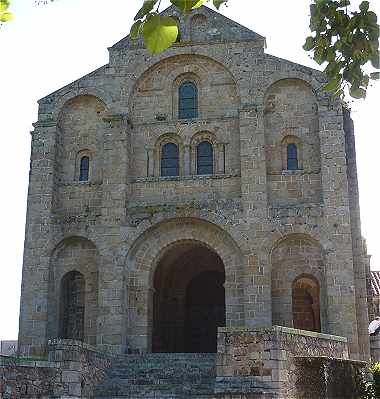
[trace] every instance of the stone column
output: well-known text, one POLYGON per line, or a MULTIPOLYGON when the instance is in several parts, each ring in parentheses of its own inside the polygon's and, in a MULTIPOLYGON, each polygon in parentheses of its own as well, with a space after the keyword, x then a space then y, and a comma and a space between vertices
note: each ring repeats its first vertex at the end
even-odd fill
POLYGON ((152 148, 147 148, 147 177, 153 177, 154 175, 154 149, 152 148))
MULTIPOLYGON (((355 282, 356 304, 356 311, 358 328, 359 351, 362 356, 362 360, 367 361, 370 357, 370 352, 368 334, 368 326, 369 322, 368 315, 367 286, 367 279, 370 273, 365 260, 366 255, 366 251, 361 232, 361 227, 358 184, 356 158, 355 142, 354 125, 348 110, 344 110, 343 115, 343 125, 345 136, 345 148, 347 163, 347 172, 351 231, 353 247, 353 261, 355 282)), ((372 297, 369 297, 369 303, 372 304, 372 297)))
POLYGON ((184 148, 184 174, 185 176, 189 176, 193 174, 194 172, 193 167, 192 169, 191 152, 191 146, 189 145, 185 145, 184 148))
POLYGON ((145 286, 135 286, 129 285, 128 290, 128 317, 129 321, 128 330, 128 349, 133 352, 143 353, 151 351, 152 347, 153 310, 153 301, 155 290, 154 288, 145 286))
POLYGON ((260 243, 262 239, 262 234, 266 233, 262 227, 264 221, 267 217, 266 167, 265 148, 264 115, 262 106, 251 106, 243 107, 240 111, 240 146, 241 168, 241 188, 242 192, 243 218, 249 222, 244 225, 250 249, 244 256, 244 263, 245 275, 244 279, 245 295, 245 322, 247 326, 271 326, 271 297, 270 274, 268 262, 268 254, 261 253, 260 243))
POLYGON ((129 196, 128 171, 128 134, 126 121, 119 115, 107 115, 104 119, 105 123, 104 127, 103 180, 102 189, 103 195, 101 220, 102 224, 102 232, 98 242, 100 255, 99 270, 99 283, 97 345, 107 351, 119 353, 124 350, 126 335, 126 318, 124 306, 124 299, 127 294, 123 280, 125 264, 123 241, 120 226, 126 224, 126 209, 129 196))
POLYGON ((226 148, 227 144, 223 143, 218 143, 217 146, 217 174, 225 174, 226 172, 226 148))
POLYGON ((52 215, 51 211, 54 198, 54 169, 56 149, 57 129, 56 121, 51 120, 44 120, 34 124, 35 129, 32 133, 31 154, 31 166, 29 179, 28 202, 25 236, 21 295, 19 339, 19 354, 29 356, 42 356, 46 354, 48 309, 48 286, 50 258, 52 250, 52 215))
POLYGON ((327 291, 327 312, 328 320, 327 325, 328 333, 348 337, 351 358, 360 358, 359 352, 355 294, 356 295, 352 245, 352 240, 346 158, 342 111, 338 104, 332 109, 321 109, 320 114, 321 169, 324 209, 323 223, 326 231, 330 233, 328 237, 324 237, 325 241, 325 267, 327 291))

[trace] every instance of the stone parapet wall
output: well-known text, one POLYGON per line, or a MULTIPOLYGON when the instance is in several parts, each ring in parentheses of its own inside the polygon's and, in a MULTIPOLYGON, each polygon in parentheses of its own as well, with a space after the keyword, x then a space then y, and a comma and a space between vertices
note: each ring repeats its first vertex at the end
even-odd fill
POLYGON ((9 360, 2 359, 0 366, 0 399, 37 398, 60 397, 64 391, 62 377, 63 371, 43 362, 26 361, 18 364, 9 360))
POLYGON ((344 398, 349 399, 347 392, 354 394, 356 384, 360 377, 360 368, 365 366, 365 362, 357 362, 349 360, 347 338, 275 326, 267 329, 253 328, 219 328, 218 341, 217 374, 215 391, 218 398, 233 397, 244 392, 258 398, 271 397, 291 399, 312 398, 344 398), (337 387, 336 382, 340 375, 344 382, 337 387), (324 377, 328 372, 328 378, 324 377), (310 387, 309 381, 313 381, 310 387), (340 393, 339 389, 345 390, 340 393))
POLYGON ((48 342, 48 360, 39 360, 4 357, 0 359, 0 399, 33 398, 68 398, 93 398, 94 387, 104 378, 104 370, 110 366, 111 362, 105 354, 98 352, 91 346, 78 341, 57 339, 48 342))

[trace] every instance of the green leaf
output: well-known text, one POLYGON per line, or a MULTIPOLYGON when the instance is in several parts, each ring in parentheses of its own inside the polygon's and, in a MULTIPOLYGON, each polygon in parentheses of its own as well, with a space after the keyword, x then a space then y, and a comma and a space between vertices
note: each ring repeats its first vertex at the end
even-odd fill
POLYGON ((314 38, 310 36, 308 37, 307 37, 304 45, 303 48, 305 51, 309 51, 314 48, 314 38))
POLYGON ((157 54, 163 52, 168 48, 176 41, 178 34, 178 27, 177 23, 175 19, 170 17, 163 17, 159 15, 154 15, 145 22, 143 28, 143 37, 146 48, 153 54, 157 54))
POLYGON ((375 80, 376 80, 380 79, 380 72, 372 72, 374 73, 370 73, 370 79, 375 80))
POLYGON ((360 4, 359 8, 361 12, 367 12, 369 8, 369 3, 368 1, 364 1, 360 4))
POLYGON ((136 40, 140 35, 140 29, 143 23, 141 20, 137 20, 132 26, 130 32, 130 37, 132 40, 136 40))
POLYGON ((324 71, 327 75, 329 77, 333 77, 337 76, 340 72, 342 68, 342 66, 340 62, 332 61, 327 66, 324 71))
POLYGON ((170 0, 173 5, 174 5, 182 11, 184 12, 192 10, 200 7, 204 4, 205 0, 170 0))
POLYGON ((327 51, 327 60, 328 62, 332 62, 334 61, 336 56, 335 49, 333 47, 329 47, 327 51))
POLYGON ((357 99, 365 98, 366 96, 366 92, 365 90, 361 88, 357 88, 351 87, 349 90, 350 96, 357 99))
POLYGON ((315 52, 314 53, 314 59, 320 66, 324 61, 325 63, 326 58, 325 53, 325 49, 323 48, 316 48, 315 52))
POLYGON ((329 93, 334 93, 340 88, 341 84, 341 77, 339 76, 329 81, 323 88, 323 90, 329 93))
POLYGON ((366 88, 367 88, 369 83, 370 77, 368 75, 364 75, 363 77, 360 85, 365 87, 366 88))
POLYGON ((219 10, 219 8, 220 8, 222 4, 227 3, 228 0, 213 0, 213 4, 215 8, 219 10))
POLYGON ((144 0, 143 6, 140 9, 136 15, 134 19, 136 21, 145 17, 154 7, 158 0, 144 0))
POLYGON ((2 12, 4 13, 0 13, 0 22, 8 22, 14 19, 14 17, 12 13, 8 12, 2 12))
POLYGON ((369 11, 367 14, 367 18, 369 23, 372 24, 376 24, 377 22, 377 16, 373 11, 369 11))
POLYGON ((1 13, 5 11, 9 8, 10 2, 9 0, 0 0, 0 11, 1 13))

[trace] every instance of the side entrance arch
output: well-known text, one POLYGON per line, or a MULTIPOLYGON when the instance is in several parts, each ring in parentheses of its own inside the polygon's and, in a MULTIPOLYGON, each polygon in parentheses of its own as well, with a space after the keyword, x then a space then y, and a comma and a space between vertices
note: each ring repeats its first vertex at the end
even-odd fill
POLYGON ((238 246, 229 234, 218 226, 205 220, 193 218, 176 218, 158 224, 144 232, 132 245, 127 259, 126 276, 126 305, 125 309, 127 324, 125 339, 127 350, 147 352, 216 352, 217 327, 228 326, 244 326, 244 287, 243 256, 238 246))

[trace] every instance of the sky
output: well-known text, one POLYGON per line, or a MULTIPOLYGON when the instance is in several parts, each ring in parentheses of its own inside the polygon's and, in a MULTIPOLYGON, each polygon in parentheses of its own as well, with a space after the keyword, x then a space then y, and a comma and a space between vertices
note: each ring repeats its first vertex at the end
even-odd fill
MULTIPOLYGON (((12 10, 17 17, 13 22, 0 27, 0 178, 1 184, 0 207, 0 340, 17 339, 20 291, 30 152, 30 132, 33 128, 31 124, 37 120, 37 100, 108 62, 108 48, 128 34, 134 16, 143 0, 57 0, 47 5, 37 5, 34 0, 12 0, 12 10)), ((308 33, 308 17, 310 0, 281 1, 277 0, 230 0, 230 5, 222 9, 223 14, 267 38, 267 53, 312 67, 319 68, 301 48, 308 33)), ((380 83, 370 88, 366 101, 360 100, 351 104, 356 130, 357 154, 362 226, 362 233, 367 239, 368 253, 372 255, 371 268, 380 271, 380 241, 377 235, 380 217, 377 211, 377 201, 379 176, 374 165, 378 161, 380 142, 379 120, 380 106, 380 83)), ((380 1, 370 0, 373 10, 380 16, 380 1)), ((162 9, 168 4, 168 0, 162 0, 162 9)))

